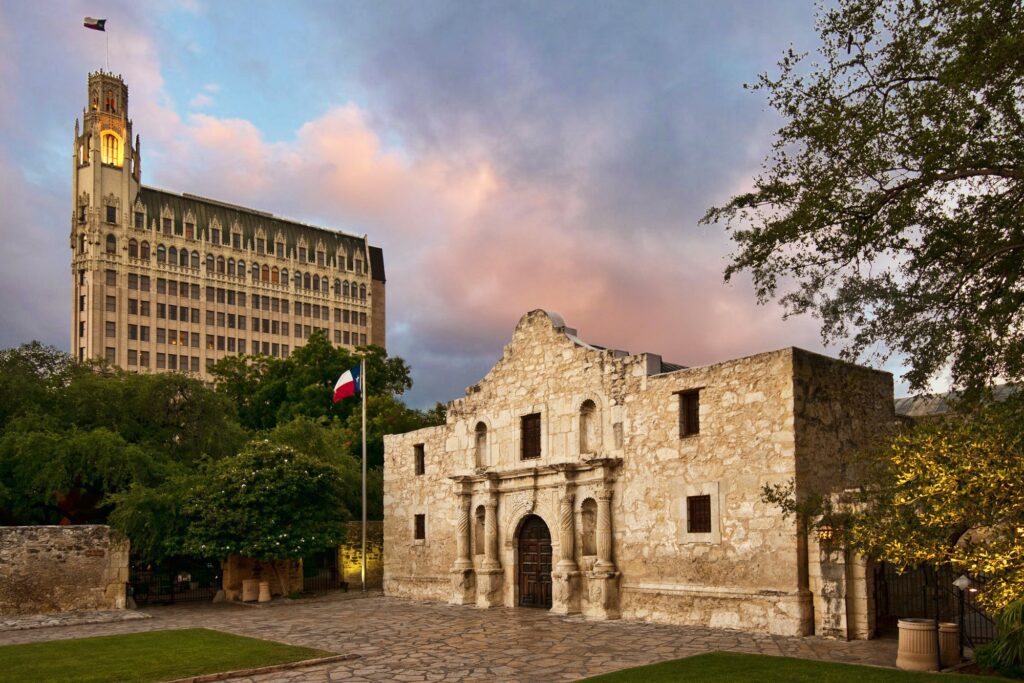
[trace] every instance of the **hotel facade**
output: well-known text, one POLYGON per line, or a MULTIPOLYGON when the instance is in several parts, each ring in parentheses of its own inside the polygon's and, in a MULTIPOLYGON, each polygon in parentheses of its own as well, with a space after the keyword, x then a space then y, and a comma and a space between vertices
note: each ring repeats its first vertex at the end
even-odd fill
POLYGON ((188 372, 207 379, 209 366, 227 355, 250 354, 286 357, 320 329, 334 345, 353 348, 365 344, 385 345, 386 296, 383 251, 370 245, 366 235, 353 235, 278 217, 272 214, 186 193, 181 194, 142 185, 140 141, 128 116, 128 89, 121 77, 101 71, 88 75, 88 103, 74 132, 72 209, 70 239, 73 284, 71 350, 80 361, 98 357, 127 370, 188 372))

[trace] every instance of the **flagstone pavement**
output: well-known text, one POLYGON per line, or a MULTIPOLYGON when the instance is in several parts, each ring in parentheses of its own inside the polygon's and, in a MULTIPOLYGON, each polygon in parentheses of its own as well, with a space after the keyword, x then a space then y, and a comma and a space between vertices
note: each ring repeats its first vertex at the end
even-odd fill
POLYGON ((710 651, 723 650, 887 666, 895 665, 896 640, 842 642, 813 637, 792 638, 692 626, 672 626, 622 620, 601 622, 554 615, 542 610, 498 608, 488 610, 383 597, 378 594, 358 599, 299 601, 259 609, 237 605, 196 604, 142 609, 153 618, 92 625, 0 632, 0 644, 18 643, 174 628, 201 627, 318 648, 342 654, 359 654, 356 659, 243 679, 261 683, 284 681, 569 681, 596 674, 710 651))

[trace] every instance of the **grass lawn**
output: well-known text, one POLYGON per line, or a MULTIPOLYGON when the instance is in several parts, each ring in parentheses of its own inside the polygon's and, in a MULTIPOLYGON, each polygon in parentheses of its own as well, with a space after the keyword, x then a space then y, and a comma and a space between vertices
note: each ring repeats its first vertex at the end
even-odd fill
POLYGON ((596 683, 652 683, 686 681, 717 682, 722 681, 777 681, 817 683, 936 683, 941 680, 946 683, 991 682, 1005 679, 953 674, 916 673, 872 667, 771 656, 723 652, 714 652, 610 673, 584 680, 596 683))
POLYGON ((34 681, 88 682, 129 681, 134 682, 161 681, 190 676, 278 664, 329 655, 327 652, 235 635, 207 629, 168 630, 4 646, 0 646, 0 681, 34 681))

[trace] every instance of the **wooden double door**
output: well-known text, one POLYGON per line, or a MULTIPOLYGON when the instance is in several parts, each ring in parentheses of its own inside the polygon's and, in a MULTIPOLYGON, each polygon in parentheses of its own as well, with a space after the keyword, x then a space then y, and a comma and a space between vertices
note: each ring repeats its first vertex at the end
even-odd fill
POLYGON ((526 518, 521 527, 518 540, 518 557, 517 576, 519 592, 519 606, 526 607, 551 608, 552 602, 552 552, 550 531, 544 521, 536 515, 531 515, 526 518))

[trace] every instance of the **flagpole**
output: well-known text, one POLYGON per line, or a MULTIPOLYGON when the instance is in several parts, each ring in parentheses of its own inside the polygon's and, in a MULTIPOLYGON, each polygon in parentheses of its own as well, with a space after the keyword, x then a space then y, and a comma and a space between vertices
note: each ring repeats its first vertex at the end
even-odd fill
POLYGON ((361 359, 360 376, 360 390, 362 405, 362 528, 362 545, 361 578, 362 590, 366 592, 366 574, 367 562, 366 558, 367 520, 367 503, 366 490, 367 468, 366 421, 366 365, 365 357, 361 359))
POLYGON ((104 27, 105 42, 106 70, 109 74, 110 71, 109 64, 109 35, 104 27))

